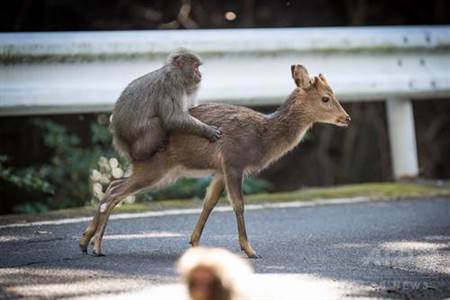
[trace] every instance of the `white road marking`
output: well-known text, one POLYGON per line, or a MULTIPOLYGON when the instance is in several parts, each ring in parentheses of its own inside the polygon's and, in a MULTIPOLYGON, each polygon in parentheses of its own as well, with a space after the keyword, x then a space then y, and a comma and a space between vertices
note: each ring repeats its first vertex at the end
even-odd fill
MULTIPOLYGON (((105 234, 104 239, 109 240, 125 240, 134 239, 153 238, 157 238, 184 237, 185 235, 179 233, 173 232, 167 232, 163 231, 161 232, 153 231, 151 232, 144 232, 137 234, 116 234, 106 235, 105 234)), ((78 236, 74 238, 79 238, 78 236)))
MULTIPOLYGON (((247 211, 267 209, 288 208, 311 207, 322 205, 329 205, 346 204, 367 202, 370 201, 370 197, 355 197, 351 198, 319 199, 318 200, 306 201, 298 201, 274 203, 250 204, 244 205, 247 211)), ((153 211, 138 213, 122 213, 111 215, 110 220, 132 219, 154 217, 159 217, 175 215, 182 215, 199 214, 202 209, 200 208, 187 208, 185 209, 171 209, 160 211, 153 211)), ((59 225, 89 222, 93 217, 79 217, 77 218, 71 218, 56 220, 43 221, 23 223, 17 223, 2 225, 0 225, 0 229, 37 226, 59 225)), ((219 206, 214 209, 214 212, 228 212, 232 211, 232 207, 228 206, 219 206)))

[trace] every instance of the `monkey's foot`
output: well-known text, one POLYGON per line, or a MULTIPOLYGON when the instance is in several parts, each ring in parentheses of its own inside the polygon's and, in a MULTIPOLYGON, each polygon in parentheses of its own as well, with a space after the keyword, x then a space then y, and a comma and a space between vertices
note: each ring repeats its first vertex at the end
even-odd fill
POLYGON ((168 139, 164 139, 160 146, 158 148, 152 155, 152 157, 154 153, 155 154, 157 152, 164 152, 167 148, 169 144, 169 140, 168 139))

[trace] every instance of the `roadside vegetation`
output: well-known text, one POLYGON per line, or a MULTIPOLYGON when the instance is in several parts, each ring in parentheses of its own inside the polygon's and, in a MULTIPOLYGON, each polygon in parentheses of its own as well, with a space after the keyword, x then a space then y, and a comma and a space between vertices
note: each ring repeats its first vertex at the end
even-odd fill
MULTIPOLYGON (((126 176, 128 165, 126 160, 118 156, 111 146, 111 135, 108 125, 108 118, 105 114, 101 114, 90 124, 88 141, 82 141, 81 137, 64 126, 53 121, 43 118, 34 118, 29 121, 31 126, 37 128, 41 135, 41 139, 50 159, 47 161, 20 168, 15 168, 9 165, 8 156, 0 154, 0 192, 7 197, 15 197, 12 213, 35 213, 46 212, 51 210, 95 205, 102 198, 107 187, 112 180, 126 176)), ((124 203, 141 203, 166 199, 183 199, 202 198, 209 183, 210 178, 180 180, 168 188, 156 192, 127 197, 124 203)), ((269 182, 254 178, 248 178, 244 184, 244 194, 264 193, 269 189, 269 182)))
MULTIPOLYGON (((377 201, 389 201, 414 198, 426 199, 438 197, 450 197, 450 182, 438 182, 416 183, 400 182, 398 183, 376 183, 345 185, 333 187, 313 188, 306 188, 291 192, 275 193, 262 193, 249 195, 245 197, 245 204, 259 204, 279 202, 306 201, 322 200, 342 198, 351 198, 356 199, 361 196, 368 201, 372 200, 377 201)), ((92 216, 95 211, 96 207, 90 203, 85 206, 76 208, 63 209, 51 211, 44 213, 34 213, 15 215, 8 215, 0 216, 0 225, 19 222, 28 222, 57 219, 66 218, 88 216, 92 216)), ((134 213, 169 209, 198 208, 202 206, 202 199, 197 197, 187 199, 176 199, 161 201, 149 201, 137 202, 125 204, 114 209, 113 214, 122 213, 134 213)), ((218 205, 220 206, 229 205, 224 194, 218 205)))
MULTIPOLYGON (((111 136, 108 126, 108 115, 100 114, 89 122, 88 133, 82 137, 65 126, 46 118, 31 118, 29 125, 39 132, 39 137, 49 159, 31 164, 24 167, 13 167, 7 156, 0 154, 0 191, 6 205, 11 204, 13 208, 9 213, 27 215, 27 219, 38 219, 42 217, 41 213, 47 213, 45 218, 56 218, 77 215, 90 215, 112 180, 126 175, 128 167, 126 160, 117 156, 111 145, 111 136)), ((412 182, 388 183, 375 183, 347 185, 325 188, 304 188, 296 191, 276 193, 268 193, 276 190, 269 182, 258 178, 247 178, 244 183, 244 192, 246 196, 246 203, 253 203, 295 201, 307 201, 319 199, 358 197, 362 196, 371 199, 392 199, 427 196, 450 195, 450 184, 433 181, 417 183, 412 182)), ((211 178, 201 178, 199 179, 184 179, 165 189, 152 193, 141 194, 135 197, 129 197, 124 201, 125 205, 117 208, 114 212, 132 212, 170 208, 191 207, 199 207, 211 178)))

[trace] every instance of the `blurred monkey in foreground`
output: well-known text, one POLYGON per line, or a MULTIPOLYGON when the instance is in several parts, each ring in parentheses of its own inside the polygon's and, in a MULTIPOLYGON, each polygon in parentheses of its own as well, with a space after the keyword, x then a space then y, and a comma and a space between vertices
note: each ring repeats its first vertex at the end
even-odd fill
POLYGON ((239 283, 241 279, 252 274, 253 270, 247 261, 226 250, 217 248, 210 248, 194 247, 187 251, 180 259, 177 266, 183 280, 187 286, 190 299, 195 300, 228 300, 235 299, 239 296, 240 290, 239 283))
POLYGON ((213 142, 221 137, 221 133, 218 128, 208 125, 189 115, 188 109, 192 105, 201 80, 201 74, 199 70, 201 63, 200 57, 187 49, 181 48, 170 53, 164 66, 133 81, 125 88, 116 103, 111 118, 111 127, 113 134, 113 143, 116 149, 133 161, 145 160, 153 155, 164 144, 168 131, 176 131, 203 136, 213 142))

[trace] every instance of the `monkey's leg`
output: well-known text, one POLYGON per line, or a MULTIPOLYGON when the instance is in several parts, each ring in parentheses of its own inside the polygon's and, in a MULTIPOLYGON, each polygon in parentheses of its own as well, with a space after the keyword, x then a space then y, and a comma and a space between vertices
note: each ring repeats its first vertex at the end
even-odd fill
POLYGON ((227 192, 233 207, 236 216, 238 228, 239 239, 240 247, 246 254, 250 258, 256 258, 258 257, 248 241, 245 224, 244 215, 244 204, 242 190, 242 181, 243 179, 241 171, 231 170, 229 169, 225 171, 225 180, 227 192))
POLYGON ((212 181, 209 186, 204 200, 202 212, 201 213, 199 219, 191 236, 190 243, 193 246, 198 246, 200 238, 205 225, 210 214, 213 209, 216 205, 220 198, 221 193, 224 189, 224 183, 222 174, 217 174, 212 181))
POLYGON ((87 254, 87 248, 89 243, 91 239, 95 233, 97 227, 98 221, 100 214, 101 205, 109 200, 112 191, 117 188, 118 185, 122 183, 126 180, 126 178, 122 178, 122 179, 113 180, 107 189, 103 198, 100 202, 97 209, 96 213, 93 218, 93 219, 84 232, 80 240, 80 247, 83 253, 83 254, 87 254))
POLYGON ((146 160, 153 156, 164 143, 166 138, 166 134, 165 131, 160 124, 160 121, 157 119, 152 119, 146 127, 142 129, 142 133, 131 145, 130 149, 131 153, 130 154, 134 161, 139 161, 146 160))

